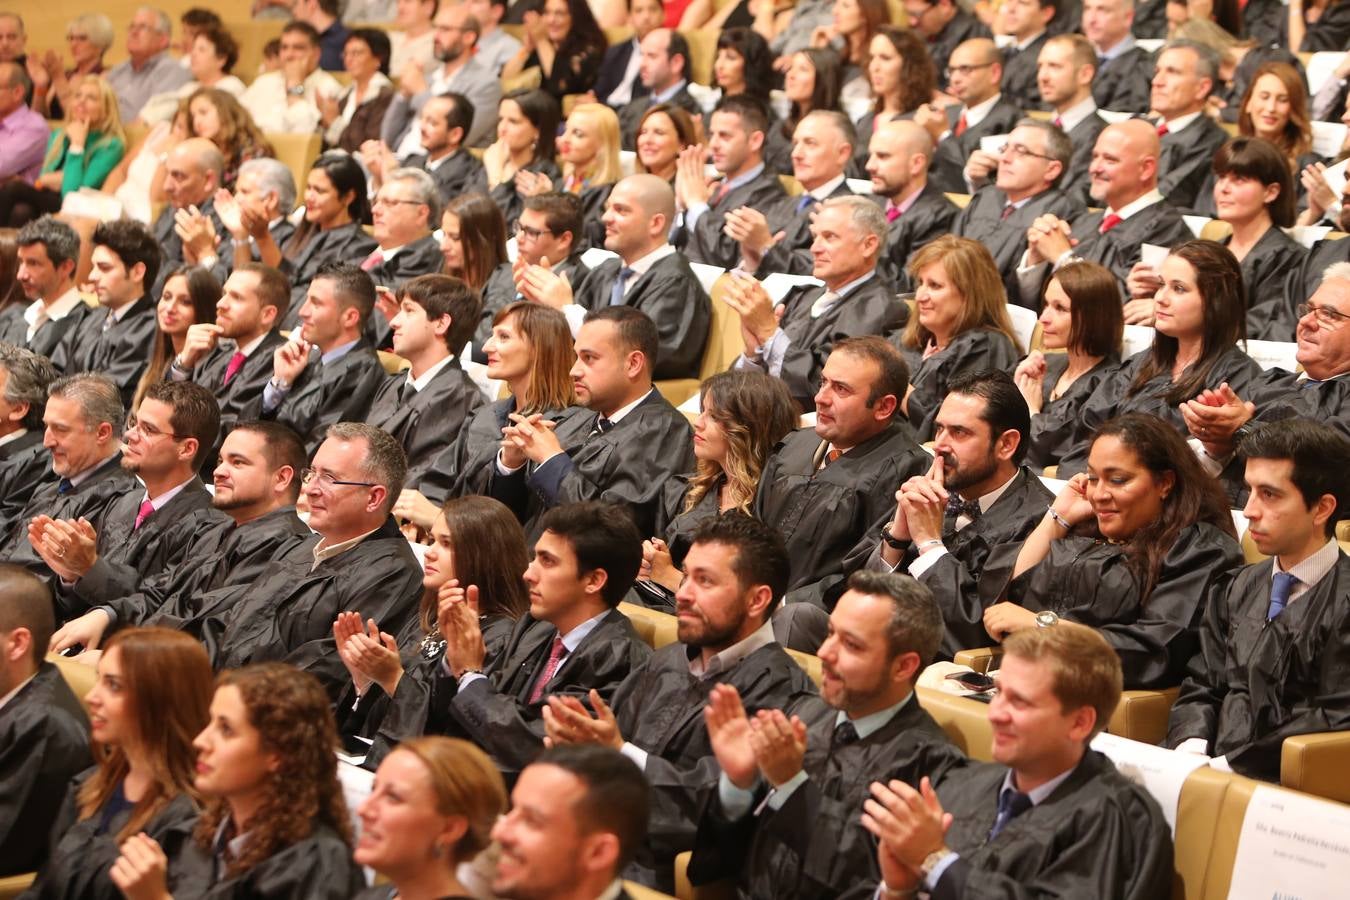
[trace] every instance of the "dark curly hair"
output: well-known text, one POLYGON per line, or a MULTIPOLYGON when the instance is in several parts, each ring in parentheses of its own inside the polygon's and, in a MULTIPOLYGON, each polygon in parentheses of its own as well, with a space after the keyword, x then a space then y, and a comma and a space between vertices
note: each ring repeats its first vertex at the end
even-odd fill
MULTIPOLYGON (((312 835, 317 823, 329 825, 350 846, 352 838, 350 820, 337 775, 337 732, 329 698, 317 678, 283 663, 263 663, 221 673, 216 688, 235 687, 240 693, 250 725, 259 731, 261 750, 276 754, 280 765, 268 775, 267 799, 249 823, 248 840, 242 852, 229 863, 228 876, 236 877, 289 846, 312 835)), ((206 804, 193 835, 200 848, 210 850, 220 824, 230 816, 229 807, 223 798, 211 798, 206 804)))

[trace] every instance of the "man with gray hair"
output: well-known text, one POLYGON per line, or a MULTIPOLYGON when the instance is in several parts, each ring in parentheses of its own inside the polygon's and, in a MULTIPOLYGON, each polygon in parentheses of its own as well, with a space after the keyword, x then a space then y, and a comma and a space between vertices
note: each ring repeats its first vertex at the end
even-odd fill
POLYGON ((168 202, 150 229, 162 249, 164 261, 150 294, 154 298, 160 297, 169 273, 183 265, 198 265, 212 271, 222 283, 227 274, 220 262, 221 258, 232 259, 233 251, 227 230, 216 211, 214 196, 222 181, 225 161, 218 148, 210 141, 203 138, 191 138, 177 145, 166 157, 163 189, 168 202))
POLYGON ((24 348, 8 344, 0 344, 0 535, 8 534, 17 523, 21 512, 39 486, 52 475, 48 467, 48 456, 43 445, 43 419, 48 387, 57 377, 57 372, 47 359, 24 348))
POLYGON ((83 302, 73 281, 80 253, 80 238, 70 226, 50 216, 44 216, 22 227, 17 237, 18 281, 30 303, 21 316, 7 318, 0 326, 0 340, 18 346, 23 346, 40 355, 50 358, 62 344, 67 334, 77 327, 90 310, 83 302))
POLYGON ((297 192, 293 174, 288 166, 276 159, 263 157, 246 161, 240 166, 233 195, 219 190, 215 196, 216 213, 229 233, 233 249, 229 264, 231 269, 249 262, 262 262, 274 268, 280 267, 282 256, 280 249, 296 230, 287 217, 295 209, 297 192))
POLYGON ((163 11, 149 7, 141 7, 135 12, 128 25, 127 42, 128 60, 112 68, 105 77, 118 99, 121 120, 128 123, 133 121, 151 96, 176 90, 193 79, 191 72, 168 54, 172 31, 172 20, 163 11))
POLYGON ((1158 163, 1158 188, 1173 206, 1187 208, 1194 206, 1200 189, 1210 172, 1215 151, 1227 141, 1228 134, 1204 112, 1206 103, 1218 81, 1219 56, 1210 48, 1195 41, 1175 40, 1166 45, 1158 56, 1151 87, 1150 109, 1160 116, 1156 123, 1161 142, 1161 151, 1158 163))
POLYGON ((125 412, 117 384, 102 374, 86 373, 62 377, 50 385, 44 414, 44 441, 54 478, 39 487, 20 513, 17 521, 0 546, 0 559, 20 565, 47 579, 54 575, 28 541, 27 523, 38 515, 71 520, 94 519, 112 499, 136 486, 135 476, 120 466, 120 448, 125 412))
POLYGON ((36 179, 44 157, 49 128, 41 115, 29 108, 26 98, 33 85, 22 65, 12 61, 0 61, 0 180, 17 176, 28 183, 36 179))
POLYGON ((759 281, 735 276, 726 291, 726 301, 740 316, 745 348, 734 367, 759 369, 783 380, 804 411, 811 408, 825 362, 837 340, 847 336, 886 335, 905 324, 906 308, 877 274, 878 260, 886 239, 887 224, 880 208, 867 197, 849 196, 826 200, 811 223, 813 268, 811 274, 824 285, 794 287, 776 307, 759 281))
MULTIPOLYGON (((423 275, 441 272, 445 259, 433 232, 441 218, 441 195, 434 178, 423 169, 406 167, 386 172, 372 204, 373 235, 378 246, 359 264, 377 286, 395 294, 407 280, 423 275)), ((391 294, 385 294, 371 317, 370 326, 376 348, 388 346, 391 336, 389 321, 396 312, 391 294)))

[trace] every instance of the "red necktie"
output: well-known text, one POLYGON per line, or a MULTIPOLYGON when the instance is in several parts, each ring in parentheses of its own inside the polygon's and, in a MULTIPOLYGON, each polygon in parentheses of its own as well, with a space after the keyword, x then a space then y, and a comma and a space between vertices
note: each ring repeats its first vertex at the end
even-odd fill
POLYGON ((529 703, 533 704, 539 702, 543 695, 545 687, 554 676, 560 666, 565 649, 562 638, 555 634, 549 656, 530 694, 529 703))
POLYGON ((1169 132, 1168 126, 1165 121, 1158 124, 1157 129, 1157 133, 1159 137, 1166 136, 1169 132))
POLYGON ((1001 220, 1005 220, 1013 214, 1017 210, 1013 203, 1010 202, 1006 203, 1001 213, 1001 220))
POLYGON ((885 215, 888 223, 893 222, 902 215, 901 210, 898 206, 892 205, 887 208, 885 215))
POLYGON ((710 206, 716 206, 729 192, 731 188, 728 181, 724 179, 720 184, 716 193, 711 201, 710 206))
POLYGON ((968 127, 966 115, 963 111, 960 116, 956 125, 953 131, 954 136, 959 137, 964 134, 968 127))
POLYGON ((148 498, 140 504, 133 528, 133 530, 138 530, 146 519, 155 511, 153 503, 148 498))
POLYGON ((1107 213, 1104 217, 1099 227, 1099 234, 1105 234, 1123 221, 1122 217, 1114 213, 1107 213))
POLYGON ((381 250, 377 248, 360 264, 360 268, 365 272, 369 272, 383 263, 384 259, 381 250))
POLYGON ((242 367, 247 357, 241 351, 236 351, 232 356, 225 371, 222 386, 227 386, 230 382, 237 374, 242 367))
POLYGON ((1053 121, 1054 126, 1063 130, 1064 125, 1061 117, 1057 116, 1053 121))

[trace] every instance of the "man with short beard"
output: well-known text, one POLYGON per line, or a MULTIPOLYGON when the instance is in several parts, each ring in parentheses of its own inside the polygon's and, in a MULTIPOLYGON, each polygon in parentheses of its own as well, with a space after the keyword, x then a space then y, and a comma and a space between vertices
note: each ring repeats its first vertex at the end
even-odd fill
POLYGON ((905 571, 934 592, 945 626, 939 655, 949 659, 959 650, 988 645, 990 638, 983 627, 983 609, 997 601, 1010 576, 1019 547, 1044 516, 1053 497, 1035 474, 1021 464, 1030 430, 1030 415, 1024 399, 1008 373, 987 369, 953 379, 936 419, 933 466, 927 474, 914 476, 901 485, 893 518, 870 531, 844 562, 846 572, 862 566, 875 571, 905 571))

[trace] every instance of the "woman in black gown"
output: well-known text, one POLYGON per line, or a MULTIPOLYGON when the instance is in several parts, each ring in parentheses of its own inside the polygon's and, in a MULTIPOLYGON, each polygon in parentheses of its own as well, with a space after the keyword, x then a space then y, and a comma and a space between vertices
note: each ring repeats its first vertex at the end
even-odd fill
POLYGON ((492 199, 501 211, 509 234, 514 229, 523 207, 523 198, 517 190, 517 175, 522 172, 547 178, 550 183, 562 175, 554 161, 556 137, 561 116, 557 100, 540 90, 520 90, 507 94, 498 104, 497 140, 485 150, 483 160, 492 199))

